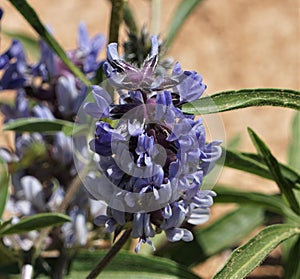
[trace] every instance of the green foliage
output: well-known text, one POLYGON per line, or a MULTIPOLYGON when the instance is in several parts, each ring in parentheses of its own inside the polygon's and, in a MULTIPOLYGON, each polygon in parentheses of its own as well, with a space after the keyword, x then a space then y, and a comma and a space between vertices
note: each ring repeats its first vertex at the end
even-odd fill
POLYGON ((9 223, 5 223, 0 226, 0 236, 4 236, 7 235, 24 233, 29 231, 36 230, 47 227, 52 226, 56 226, 61 224, 67 222, 71 221, 69 217, 63 214, 57 213, 39 213, 41 214, 31 215, 33 216, 24 217, 17 223, 13 224, 9 223))
MULTIPOLYGON (((162 279, 179 279, 183 278, 188 279, 201 279, 197 276, 188 268, 168 259, 150 256, 144 256, 133 254, 123 251, 121 251, 112 261, 103 272, 100 277, 106 279, 110 278, 121 279, 125 278, 140 279, 140 278, 147 279, 153 278, 162 279)), ((99 260, 105 256, 106 251, 93 251, 81 250, 76 256, 71 266, 71 271, 65 278, 71 279, 86 278, 89 272, 99 261, 99 260)), ((44 278, 43 276, 38 278, 44 278)))
POLYGON ((291 138, 291 142, 289 146, 288 154, 288 158, 289 166, 290 166, 295 170, 300 170, 300 156, 299 152, 300 148, 300 112, 296 112, 295 116, 294 116, 291 129, 292 133, 291 138))
MULTIPOLYGON (((300 267, 299 262, 294 260, 300 258, 300 236, 297 236, 290 239, 283 243, 282 247, 283 253, 283 266, 285 271, 284 274, 284 278, 289 279, 296 279, 300 277, 300 267)), ((288 151, 288 158, 289 166, 296 170, 300 170, 300 114, 298 111, 294 117, 292 122, 291 129, 291 140, 288 151)), ((296 224, 300 223, 300 221, 296 222, 291 218, 286 217, 286 222, 289 224, 296 224)), ((300 191, 294 191, 296 198, 300 204, 300 191)))
MULTIPOLYGON (((278 245, 282 242, 288 240, 284 246, 285 254, 285 278, 298 278, 300 270, 298 264, 294 259, 299 257, 300 237, 295 235, 300 235, 300 228, 292 224, 300 225, 299 198, 299 194, 297 190, 297 185, 299 185, 299 175, 289 167, 279 164, 267 146, 257 135, 254 131, 248 128, 250 136, 258 152, 258 155, 250 154, 243 154, 229 151, 229 159, 227 159, 227 165, 267 178, 274 180, 277 184, 283 196, 273 196, 257 193, 241 192, 233 189, 225 188, 216 188, 219 195, 216 199, 216 202, 237 202, 243 204, 247 203, 252 204, 256 204, 283 216, 289 223, 281 225, 268 226, 244 245, 235 250, 228 261, 224 266, 213 278, 242 278, 248 274, 278 245), (294 235, 296 238, 296 242, 291 239, 294 235)), ((293 123, 292 148, 289 149, 298 154, 297 143, 299 133, 297 124, 297 115, 293 123)), ((293 154, 290 162, 297 165, 297 155, 293 154)))
POLYGON ((284 217, 292 219, 296 222, 300 222, 300 217, 292 211, 284 201, 281 196, 277 195, 270 195, 259 193, 247 191, 242 191, 228 187, 223 187, 217 186, 213 189, 216 191, 217 195, 214 199, 216 203, 237 203, 242 205, 247 204, 251 204, 255 206, 259 206, 264 208, 269 211, 280 215, 284 217))
POLYGON ((217 93, 210 96, 202 97, 200 99, 193 102, 184 104, 183 107, 183 111, 187 113, 196 114, 205 114, 214 113, 232 110, 254 106, 276 106, 285 107, 293 109, 300 110, 300 93, 299 91, 284 89, 279 89, 264 88, 260 89, 245 89, 234 91, 229 91, 217 93))
POLYGON ((67 135, 71 135, 73 131, 73 127, 74 123, 63 120, 58 119, 52 120, 37 118, 20 118, 18 119, 10 122, 4 125, 3 130, 9 130, 21 132, 42 132, 46 133, 53 132, 57 132, 61 131, 65 133, 67 135))
POLYGON ((3 215, 7 200, 9 196, 9 190, 10 176, 8 172, 8 168, 6 163, 0 156, 0 222, 3 215))
POLYGON ((263 157, 265 162, 269 169, 271 175, 272 175, 273 179, 277 184, 281 192, 286 199, 291 208, 299 215, 300 213, 300 209, 299 204, 297 200, 293 191, 294 185, 289 180, 285 179, 281 172, 279 164, 276 159, 272 154, 267 146, 257 135, 254 131, 249 128, 248 127, 248 131, 253 142, 259 154, 263 157))
POLYGON ((283 224, 278 225, 273 225, 266 228, 260 231, 257 235, 252 238, 245 244, 239 247, 234 251, 226 264, 213 278, 216 279, 238 279, 243 278, 247 275, 256 267, 257 267, 268 254, 283 241, 295 235, 300 234, 300 228, 283 224))
POLYGON ((182 242, 175 243, 167 246, 158 251, 159 255, 171 258, 171 259, 188 266, 196 264, 221 251, 239 243, 244 238, 252 232, 255 228, 263 223, 264 219, 264 210, 260 206, 246 205, 245 206, 241 206, 237 209, 223 216, 208 227, 196 229, 194 231, 194 240, 188 243, 182 242))
POLYGON ((296 279, 300 278, 300 267, 299 263, 300 255, 300 236, 296 236, 292 238, 294 239, 288 239, 284 244, 284 248, 289 248, 288 249, 284 249, 285 257, 286 257, 284 265, 284 270, 285 270, 284 274, 284 278, 289 279, 296 279), (289 246, 285 247, 285 245, 289 246))
MULTIPOLYGON (((227 149, 223 149, 223 155, 225 157, 224 166, 247 172, 267 179, 274 180, 262 156, 256 154, 234 151, 227 149)), ((300 183, 300 175, 295 171, 288 166, 279 163, 280 170, 285 179, 289 181, 289 183, 293 184, 295 188, 299 187, 300 183)), ((220 160, 221 162, 224 160, 220 160)))

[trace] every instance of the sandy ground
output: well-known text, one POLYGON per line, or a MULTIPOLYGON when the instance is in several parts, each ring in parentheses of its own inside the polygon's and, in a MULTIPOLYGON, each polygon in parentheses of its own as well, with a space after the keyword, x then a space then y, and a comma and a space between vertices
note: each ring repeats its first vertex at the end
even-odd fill
MULTIPOLYGON (((215 0, 206 0, 198 7, 186 22, 174 42, 169 53, 176 61, 180 61, 184 69, 195 70, 202 74, 205 82, 208 86, 207 93, 210 94, 226 90, 234 89, 268 87, 300 89, 300 0, 233 0, 229 1, 215 0)), ((29 3, 35 7, 43 22, 48 24, 61 44, 67 49, 74 48, 76 42, 77 26, 80 21, 85 21, 91 34, 101 33, 107 34, 109 22, 109 2, 104 0, 74 0, 70 1, 52 0, 33 0, 29 3)), ((264 107, 222 113, 221 117, 225 128, 227 141, 239 134, 242 138, 240 149, 244 151, 254 151, 246 131, 246 127, 251 127, 261 136, 270 147, 276 157, 285 163, 290 134, 289 128, 294 111, 288 109, 264 107)), ((274 183, 235 171, 224 170, 219 180, 221 183, 245 189, 252 189, 265 192, 273 192, 277 189, 274 183)), ((0 5, 5 11, 2 27, 10 31, 15 30, 35 34, 29 26, 7 1, 1 0, 0 5)), ((166 34, 175 8, 180 1, 165 0, 161 1, 160 27, 160 33, 163 38, 166 34)), ((151 10, 150 1, 142 0, 136 1, 128 0, 134 8, 140 26, 145 25, 151 30, 151 10)), ((206 267, 197 269, 202 276, 209 278, 212 271, 206 267)), ((1 53, 8 45, 8 39, 2 36, 1 53)), ((217 260, 217 264, 210 263, 210 267, 219 268, 220 264, 217 260)), ((4 140, 5 136, 2 132, 0 140, 4 140)), ((223 209, 218 208, 218 215, 223 209)))

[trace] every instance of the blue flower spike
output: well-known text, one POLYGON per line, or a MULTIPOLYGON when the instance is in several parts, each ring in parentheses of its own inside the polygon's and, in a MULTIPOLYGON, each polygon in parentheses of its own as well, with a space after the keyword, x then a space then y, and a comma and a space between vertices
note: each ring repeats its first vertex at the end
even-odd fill
POLYGON ((196 225, 206 222, 209 218, 209 208, 213 203, 214 191, 201 189, 203 178, 210 172, 221 155, 220 141, 206 142, 206 134, 202 119, 183 113, 181 109, 182 104, 196 100, 202 95, 206 88, 202 81, 201 75, 194 71, 183 71, 178 63, 175 64, 173 71, 170 75, 157 69, 159 62, 159 41, 157 36, 153 36, 151 51, 140 68, 133 65, 122 59, 117 50, 117 43, 112 43, 107 46, 107 60, 104 64, 104 70, 111 86, 120 94, 118 103, 115 103, 105 89, 95 85, 92 90, 95 102, 84 104, 84 111, 97 119, 95 137, 90 142, 90 148, 99 155, 99 165, 102 176, 99 180, 89 177, 89 182, 85 185, 87 190, 95 200, 104 200, 108 205, 106 214, 98 216, 95 220, 95 225, 104 226, 108 232, 120 231, 124 227, 132 226, 131 236, 139 239, 134 251, 139 252, 142 243, 147 243, 155 249, 151 239, 157 233, 164 231, 169 241, 191 241, 193 237, 192 233, 182 226, 187 222, 196 225), (116 120, 112 126, 108 120, 116 120))

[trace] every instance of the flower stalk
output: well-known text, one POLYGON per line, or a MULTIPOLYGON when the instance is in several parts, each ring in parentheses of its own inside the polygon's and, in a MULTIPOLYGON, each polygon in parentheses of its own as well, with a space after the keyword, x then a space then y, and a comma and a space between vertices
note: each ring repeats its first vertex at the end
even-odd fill
POLYGON ((110 24, 109 35, 109 42, 118 42, 119 36, 119 29, 123 18, 124 0, 112 0, 111 3, 112 3, 111 14, 110 24))
POLYGON ((90 273, 86 278, 87 279, 93 279, 97 277, 111 261, 117 254, 130 237, 131 231, 132 230, 126 230, 119 239, 111 248, 108 252, 104 257, 90 273))

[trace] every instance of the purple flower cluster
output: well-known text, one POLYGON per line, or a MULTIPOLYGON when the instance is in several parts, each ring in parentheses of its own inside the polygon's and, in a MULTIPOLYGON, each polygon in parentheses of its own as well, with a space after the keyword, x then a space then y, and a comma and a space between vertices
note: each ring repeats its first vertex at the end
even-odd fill
POLYGON ((157 68, 158 60, 158 37, 152 36, 152 49, 140 69, 120 58, 115 42, 107 46, 107 60, 103 65, 110 85, 119 93, 118 102, 114 102, 112 96, 102 87, 94 86, 92 91, 95 102, 84 104, 84 110, 97 119, 95 137, 90 142, 90 148, 99 155, 99 165, 103 176, 99 179, 90 177, 85 185, 91 196, 97 200, 104 200, 108 205, 106 215, 100 215, 95 220, 96 225, 104 225, 108 232, 118 232, 122 229, 132 227, 132 237, 139 239, 135 252, 139 251, 141 243, 147 243, 153 246, 150 238, 163 230, 169 241, 191 241, 193 237, 190 231, 182 227, 185 221, 192 224, 201 224, 209 219, 209 208, 213 203, 214 191, 201 189, 203 177, 214 167, 216 161, 221 155, 220 141, 214 141, 207 144, 205 129, 201 118, 185 114, 181 109, 182 104, 196 100, 202 95, 206 88, 202 81, 202 77, 195 71, 183 71, 177 62, 170 76, 157 68))

